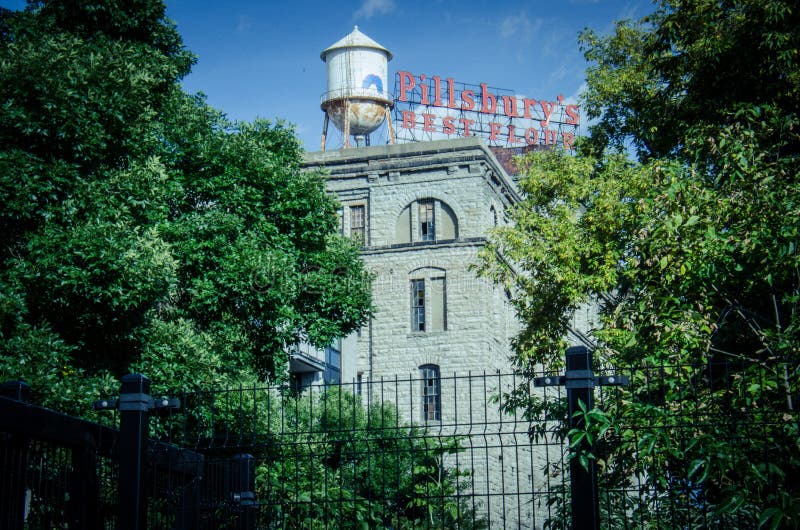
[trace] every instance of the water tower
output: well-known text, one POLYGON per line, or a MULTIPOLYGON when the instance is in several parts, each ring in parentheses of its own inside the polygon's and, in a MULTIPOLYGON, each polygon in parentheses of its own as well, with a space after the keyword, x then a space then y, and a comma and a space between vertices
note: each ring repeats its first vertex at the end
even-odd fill
POLYGON ((321 59, 327 63, 327 91, 321 97, 321 107, 325 114, 322 137, 321 150, 324 152, 329 121, 333 122, 343 135, 345 148, 350 147, 350 136, 354 137, 356 145, 370 145, 369 134, 379 127, 385 120, 388 126, 390 144, 395 141, 391 123, 390 110, 394 102, 388 91, 388 62, 393 55, 385 48, 359 31, 357 25, 351 33, 321 52, 321 59))

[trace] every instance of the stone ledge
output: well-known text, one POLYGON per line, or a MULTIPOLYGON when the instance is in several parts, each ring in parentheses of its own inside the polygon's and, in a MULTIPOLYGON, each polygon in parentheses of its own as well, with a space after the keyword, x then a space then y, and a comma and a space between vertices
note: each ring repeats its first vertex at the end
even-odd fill
POLYGON ((367 255, 388 252, 400 252, 443 248, 464 247, 481 246, 485 244, 487 240, 485 237, 472 237, 474 238, 455 239, 435 241, 424 241, 409 243, 404 243, 366 247, 361 250, 362 255, 367 255))

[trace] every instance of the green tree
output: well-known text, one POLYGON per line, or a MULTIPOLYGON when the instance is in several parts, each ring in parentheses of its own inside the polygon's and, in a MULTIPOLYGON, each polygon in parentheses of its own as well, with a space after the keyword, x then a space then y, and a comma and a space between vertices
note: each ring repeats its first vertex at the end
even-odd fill
MULTIPOLYGON (((594 335, 597 359, 620 365, 659 367, 657 372, 636 372, 656 379, 635 380, 619 402, 607 404, 614 426, 598 442, 598 455, 620 486, 638 471, 656 496, 679 490, 697 494, 638 517, 647 525, 680 526, 796 527, 800 522, 800 506, 797 395, 800 379, 798 296, 800 292, 799 215, 800 144, 798 106, 800 85, 800 11, 794 2, 776 0, 758 2, 736 1, 662 2, 657 12, 638 23, 621 22, 610 37, 586 31, 581 38, 589 65, 584 107, 595 122, 577 157, 553 151, 525 158, 520 186, 526 197, 513 214, 515 226, 497 231, 480 267, 482 272, 508 287, 524 326, 515 343, 519 367, 530 372, 542 365, 559 370, 570 314, 583 304, 599 304, 601 314, 594 335), (696 411, 689 426, 678 413, 686 410, 696 411), (713 370, 719 362, 730 363, 726 375, 713 370)), ((522 407, 548 406, 519 394, 515 404, 522 407)))
POLYGON ((274 418, 282 418, 268 428, 271 438, 256 471, 256 489, 260 502, 268 506, 266 513, 272 523, 285 528, 410 528, 445 528, 478 529, 487 527, 485 518, 476 512, 476 505, 468 492, 473 480, 466 473, 445 463, 446 456, 463 450, 455 437, 431 435, 424 430, 404 424, 398 416, 396 406, 387 402, 363 405, 361 398, 342 388, 330 386, 321 394, 310 393, 271 400, 280 407, 272 413, 274 418))
MULTIPOLYGON (((403 422, 396 404, 383 400, 377 395, 368 398, 353 394, 345 385, 317 386, 300 393, 290 389, 289 385, 265 386, 254 379, 235 389, 182 392, 183 414, 150 418, 153 435, 187 448, 196 447, 212 461, 246 452, 254 457, 256 490, 261 522, 269 528, 336 529, 391 528, 454 528, 475 530, 487 528, 486 516, 480 513, 482 503, 471 495, 472 476, 459 468, 455 454, 464 451, 458 437, 439 434, 403 422)), ((210 494, 200 517, 223 507, 228 499, 210 494)), ((172 394, 168 388, 160 387, 154 391, 172 394)))
POLYGON ((370 285, 354 245, 336 235, 335 202, 325 194, 321 176, 300 172, 301 150, 290 126, 266 122, 232 123, 198 97, 184 94, 179 84, 194 60, 167 18, 162 1, 103 2, 42 0, 30 2, 25 11, 0 10, 0 191, 4 207, 0 212, 0 377, 28 379, 44 403, 84 413, 94 394, 114 391, 114 378, 133 368, 173 386, 283 376, 286 346, 301 339, 321 346, 357 328, 369 313, 370 285))
POLYGON ((613 35, 605 36, 586 30, 580 38, 589 66, 587 73, 588 90, 584 95, 584 110, 597 121, 592 127, 588 147, 597 155, 607 146, 618 148, 633 146, 641 159, 664 157, 691 160, 698 154, 687 145, 691 131, 700 134, 699 128, 708 127, 711 136, 723 127, 738 122, 735 112, 741 108, 771 106, 786 114, 796 114, 800 97, 798 13, 796 3, 789 0, 758 1, 672 0, 659 2, 659 10, 637 23, 619 22, 613 35))

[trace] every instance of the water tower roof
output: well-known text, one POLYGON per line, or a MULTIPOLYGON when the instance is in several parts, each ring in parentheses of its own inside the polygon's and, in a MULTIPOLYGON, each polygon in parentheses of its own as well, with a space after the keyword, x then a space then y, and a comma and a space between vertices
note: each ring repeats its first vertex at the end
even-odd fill
POLYGON ((356 47, 376 49, 385 52, 387 56, 387 60, 391 60, 393 56, 390 51, 358 30, 358 26, 355 26, 352 32, 323 51, 322 51, 320 56, 323 61, 326 61, 326 57, 328 53, 336 49, 356 47))

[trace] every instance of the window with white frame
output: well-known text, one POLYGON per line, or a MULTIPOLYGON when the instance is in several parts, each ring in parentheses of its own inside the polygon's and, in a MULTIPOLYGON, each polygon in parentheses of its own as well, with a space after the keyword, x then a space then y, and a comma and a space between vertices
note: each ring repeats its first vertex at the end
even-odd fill
POLYGON ((422 399, 423 405, 422 416, 424 421, 441 421, 441 392, 440 371, 438 365, 428 364, 420 366, 420 372, 422 383, 422 399))

